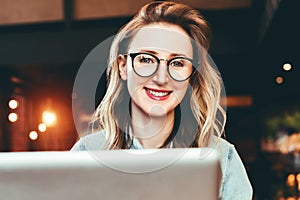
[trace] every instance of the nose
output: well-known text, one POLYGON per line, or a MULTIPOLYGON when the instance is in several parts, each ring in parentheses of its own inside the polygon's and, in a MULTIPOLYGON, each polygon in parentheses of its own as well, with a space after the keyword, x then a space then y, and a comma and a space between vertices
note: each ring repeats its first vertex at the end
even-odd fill
POLYGON ((168 71, 167 67, 168 69, 166 62, 162 62, 162 60, 159 65, 156 73, 154 77, 153 78, 153 79, 157 84, 162 85, 166 84, 169 80, 168 72, 167 69, 168 71))

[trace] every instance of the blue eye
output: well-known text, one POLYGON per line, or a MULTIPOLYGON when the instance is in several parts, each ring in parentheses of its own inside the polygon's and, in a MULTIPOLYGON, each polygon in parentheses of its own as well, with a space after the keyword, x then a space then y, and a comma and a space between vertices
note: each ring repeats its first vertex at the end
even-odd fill
POLYGON ((136 59, 138 63, 143 64, 151 64, 156 63, 156 62, 155 58, 150 55, 140 54, 142 55, 137 56, 136 59))
POLYGON ((170 63, 170 66, 175 67, 183 67, 185 65, 183 60, 176 60, 178 59, 174 60, 170 63))
POLYGON ((153 63, 152 59, 148 58, 140 58, 139 61, 141 63, 153 63))

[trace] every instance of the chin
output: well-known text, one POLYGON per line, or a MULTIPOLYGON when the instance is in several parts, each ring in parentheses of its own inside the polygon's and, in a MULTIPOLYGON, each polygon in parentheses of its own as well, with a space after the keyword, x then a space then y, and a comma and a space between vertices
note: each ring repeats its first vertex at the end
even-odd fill
POLYGON ((156 105, 152 106, 149 110, 148 108, 147 113, 152 117, 157 117, 161 118, 162 117, 166 117, 172 110, 164 108, 163 106, 159 105, 156 105))

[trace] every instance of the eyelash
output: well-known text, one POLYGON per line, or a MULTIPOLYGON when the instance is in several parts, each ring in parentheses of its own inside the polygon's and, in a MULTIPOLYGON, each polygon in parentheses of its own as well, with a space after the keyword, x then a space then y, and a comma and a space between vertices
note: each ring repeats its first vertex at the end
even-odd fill
POLYGON ((148 63, 150 63, 146 61, 151 61, 149 62, 153 63, 153 60, 151 58, 145 57, 141 57, 139 60, 139 62, 148 63))

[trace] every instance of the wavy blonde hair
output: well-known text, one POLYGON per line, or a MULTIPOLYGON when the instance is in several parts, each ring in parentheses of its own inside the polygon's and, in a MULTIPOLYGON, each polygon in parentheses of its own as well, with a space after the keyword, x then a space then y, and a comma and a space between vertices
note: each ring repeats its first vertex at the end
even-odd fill
POLYGON ((117 60, 118 55, 125 53, 136 30, 152 23, 164 22, 176 25, 182 28, 190 36, 193 41, 194 53, 195 57, 199 60, 198 68, 189 80, 191 86, 183 100, 186 106, 181 108, 181 123, 178 131, 183 138, 193 138, 192 144, 183 144, 185 139, 176 142, 177 146, 182 146, 205 147, 213 140, 213 136, 216 135, 220 138, 224 130, 226 118, 226 113, 220 103, 223 83, 220 75, 217 69, 212 66, 207 53, 209 47, 211 35, 210 29, 207 22, 198 11, 186 5, 172 2, 151 2, 141 8, 131 21, 124 25, 116 35, 112 43, 108 62, 107 75, 107 90, 105 95, 95 112, 93 118, 93 122, 99 123, 101 129, 106 130, 106 144, 105 149, 112 149, 129 148, 129 143, 128 139, 125 135, 126 129, 130 124, 130 111, 128 111, 130 106, 130 97, 125 82, 120 78, 117 60), (193 120, 186 120, 188 115, 193 116, 193 120), (217 116, 222 116, 219 120, 217 116))

